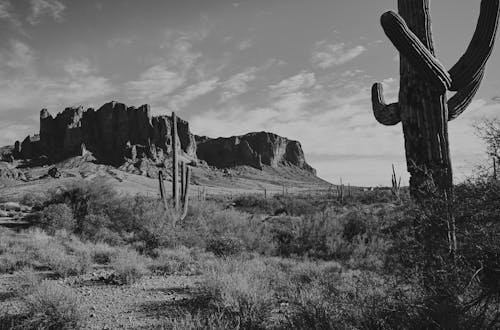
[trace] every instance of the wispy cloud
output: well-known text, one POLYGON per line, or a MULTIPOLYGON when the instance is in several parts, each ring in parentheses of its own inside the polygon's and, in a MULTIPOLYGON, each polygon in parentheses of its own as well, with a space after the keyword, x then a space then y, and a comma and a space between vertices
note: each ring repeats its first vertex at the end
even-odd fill
POLYGON ((220 103, 224 103, 230 99, 246 93, 249 89, 248 84, 256 79, 257 67, 250 67, 243 71, 234 75, 224 82, 221 86, 223 90, 221 94, 220 103))
POLYGON ((33 25, 39 24, 43 16, 48 16, 54 19, 55 21, 60 22, 63 20, 66 7, 61 1, 57 0, 30 0, 31 8, 31 13, 28 18, 28 22, 33 25))
POLYGON ((21 69, 26 71, 30 69, 33 63, 34 59, 34 55, 32 49, 25 43, 18 40, 10 40, 10 49, 4 52, 3 56, 5 60, 5 65, 12 69, 21 69))
POLYGON ((330 44, 325 41, 321 41, 316 44, 315 50, 313 52, 311 59, 312 64, 316 67, 324 69, 344 64, 352 60, 360 55, 367 50, 365 47, 361 45, 351 47, 343 43, 330 44))
POLYGON ((188 86, 180 93, 174 96, 170 104, 171 108, 176 111, 183 108, 192 101, 215 90, 217 88, 219 80, 218 78, 214 78, 209 80, 199 82, 188 86))
POLYGON ((250 38, 246 39, 245 39, 238 43, 236 47, 239 51, 242 51, 252 47, 253 45, 253 40, 250 38))
POLYGON ((164 98, 183 85, 186 79, 180 74, 170 70, 164 65, 156 65, 151 67, 142 73, 138 80, 127 82, 125 85, 125 89, 129 98, 135 100, 139 100, 139 102, 150 102, 155 103, 164 100, 164 98))
POLYGON ((75 77, 83 75, 87 75, 94 72, 96 70, 91 65, 89 60, 85 58, 81 59, 77 59, 71 58, 64 63, 63 67, 64 71, 70 75, 71 77, 75 77))
POLYGON ((33 119, 41 108, 45 107, 59 110, 63 107, 82 104, 86 105, 93 104, 97 105, 105 101, 115 90, 114 86, 107 78, 100 76, 96 70, 87 59, 76 60, 72 59, 65 61, 60 75, 48 76, 41 74, 37 69, 37 53, 27 44, 13 39, 9 44, 9 48, 0 52, 0 58, 5 59, 0 62, 0 75, 9 77, 0 81, 0 114, 2 125, 13 126, 8 130, 0 129, 7 134, 0 135, 0 144, 12 143, 14 139, 24 138, 28 126, 32 129, 30 133, 36 132, 37 122, 33 119), (8 76, 4 74, 8 71, 8 76), (18 130, 13 130, 14 126, 18 130))
POLYGON ((301 90, 313 87, 316 82, 315 74, 311 72, 304 71, 300 72, 300 73, 288 78, 281 81, 277 84, 269 86, 272 91, 272 94, 276 96, 288 93, 292 93, 301 90))
POLYGON ((108 40, 106 44, 108 48, 114 48, 118 47, 131 45, 134 41, 135 38, 129 37, 130 38, 122 37, 118 37, 108 40))
POLYGON ((15 25, 20 25, 20 23, 13 11, 13 9, 11 3, 7 0, 0 0, 0 19, 2 20, 6 20, 14 24, 15 25))

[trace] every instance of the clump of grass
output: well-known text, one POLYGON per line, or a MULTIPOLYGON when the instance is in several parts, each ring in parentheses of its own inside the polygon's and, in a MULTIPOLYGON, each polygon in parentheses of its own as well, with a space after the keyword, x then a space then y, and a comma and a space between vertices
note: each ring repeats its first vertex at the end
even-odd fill
POLYGON ((2 245, 0 248, 0 272, 12 272, 27 267, 31 267, 35 269, 46 268, 50 269, 59 276, 64 277, 85 273, 89 269, 91 262, 90 252, 87 246, 74 237, 68 238, 64 238, 66 234, 58 234, 56 237, 47 235, 45 232, 38 230, 33 230, 24 233, 22 236, 15 236, 14 234, 2 236, 2 245))
POLYGON ((199 249, 193 248, 191 249, 183 246, 172 249, 163 249, 155 251, 156 258, 152 262, 150 268, 155 272, 167 275, 173 274, 196 275, 202 273, 206 266, 215 260, 214 254, 203 252, 199 249))
POLYGON ((119 251, 117 255, 112 258, 111 265, 117 277, 119 282, 125 284, 132 284, 136 282, 145 275, 149 273, 148 267, 149 259, 141 255, 137 251, 130 249, 124 249, 119 251))
POLYGON ((22 298, 27 308, 27 318, 24 320, 19 328, 26 329, 80 329, 86 324, 86 314, 79 302, 74 292, 70 289, 48 281, 43 281, 33 288, 31 293, 22 298))
POLYGON ((252 259, 220 259, 209 272, 202 286, 209 297, 214 310, 224 312, 227 319, 246 329, 310 329, 392 328, 397 325, 393 314, 403 311, 405 306, 413 302, 416 298, 406 293, 392 280, 373 272, 346 269, 336 262, 315 262, 276 258, 257 257, 252 259))
POLYGON ((108 245, 104 243, 97 243, 92 246, 91 255, 92 253, 92 259, 95 263, 102 264, 108 264, 112 261, 113 257, 117 255, 117 248, 108 245))

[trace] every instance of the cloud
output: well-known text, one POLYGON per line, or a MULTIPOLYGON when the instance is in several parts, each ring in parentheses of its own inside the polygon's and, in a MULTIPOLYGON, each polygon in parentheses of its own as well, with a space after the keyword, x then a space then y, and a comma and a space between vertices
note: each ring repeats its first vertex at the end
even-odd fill
POLYGON ((108 48, 114 48, 118 47, 127 46, 131 45, 134 41, 134 38, 117 37, 109 40, 108 40, 106 44, 108 48))
POLYGON ((256 79, 257 67, 249 67, 244 71, 234 75, 224 82, 221 86, 223 90, 221 94, 220 103, 224 103, 230 99, 246 93, 249 89, 248 84, 256 79))
POLYGON ((95 71, 95 69, 91 67, 90 63, 88 59, 74 59, 72 58, 65 62, 63 66, 64 71, 70 75, 72 77, 80 76, 83 75, 87 75, 95 71))
POLYGON ((321 41, 316 44, 316 47, 312 55, 311 60, 312 64, 316 67, 324 69, 343 64, 348 62, 352 60, 360 55, 367 50, 363 45, 359 45, 352 47, 348 47, 345 43, 329 44, 325 41, 321 41))
POLYGON ((18 40, 10 40, 10 49, 1 56, 5 58, 4 64, 11 69, 17 69, 28 70, 32 64, 34 60, 34 54, 32 49, 26 44, 18 40))
POLYGON ((15 25, 20 25, 20 23, 13 12, 12 6, 10 2, 7 0, 0 0, 0 19, 9 21, 15 25))
POLYGON ((43 16, 48 16, 52 18, 57 22, 61 22, 64 17, 64 13, 66 6, 58 0, 30 0, 31 8, 31 13, 28 18, 28 22, 33 25, 39 24, 43 16))
POLYGON ((155 103, 163 100, 174 91, 183 85, 186 79, 180 74, 170 70, 164 65, 156 65, 151 67, 141 74, 138 80, 127 82, 125 85, 125 89, 128 97, 134 100, 140 100, 140 102, 146 102, 144 101, 155 103))
POLYGON ((179 94, 175 95, 170 103, 171 108, 177 111, 177 110, 181 109, 194 100, 204 95, 208 94, 217 88, 219 79, 218 78, 214 78, 209 80, 199 82, 188 86, 179 94))
POLYGON ((305 89, 313 87, 316 83, 316 79, 314 73, 305 71, 303 71, 298 74, 288 78, 281 81, 275 85, 271 85, 270 88, 274 96, 278 96, 284 94, 296 92, 305 89))
POLYGON ((252 47, 253 46, 253 42, 252 39, 248 38, 250 39, 246 39, 238 43, 236 47, 239 51, 242 51, 252 47))
POLYGON ((42 108, 54 108, 58 110, 67 106, 92 104, 99 105, 105 102, 116 89, 108 79, 99 75, 97 71, 87 59, 76 60, 72 59, 65 61, 60 75, 48 76, 39 73, 36 66, 36 53, 29 45, 16 40, 8 42, 9 48, 0 52, 0 58, 5 59, 0 62, 0 74, 3 78, 0 82, 0 122, 4 125, 1 129, 5 134, 0 135, 0 144, 10 144, 16 139, 22 139, 29 133, 37 132, 37 122, 38 111, 42 108))

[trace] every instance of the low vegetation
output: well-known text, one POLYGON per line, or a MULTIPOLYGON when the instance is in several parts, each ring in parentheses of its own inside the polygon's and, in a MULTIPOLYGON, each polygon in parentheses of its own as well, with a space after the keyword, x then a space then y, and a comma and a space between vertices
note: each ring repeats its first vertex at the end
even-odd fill
MULTIPOLYGON (((300 197, 241 197, 231 202, 206 201, 193 203, 185 220, 173 227, 172 217, 157 200, 140 197, 120 196, 106 184, 82 182, 49 194, 42 200, 36 200, 38 214, 31 220, 37 228, 15 235, 7 230, 0 231, 0 273, 10 273, 27 269, 48 270, 60 278, 82 275, 97 265, 105 265, 113 271, 115 284, 132 285, 146 275, 202 275, 200 287, 204 303, 187 310, 185 316, 165 321, 165 327, 176 329, 307 329, 403 329, 430 328, 440 315, 457 318, 460 328, 494 328, 500 326, 499 298, 500 294, 500 248, 497 241, 500 236, 500 183, 494 180, 479 179, 456 186, 454 211, 460 248, 454 265, 444 260, 436 276, 456 276, 443 291, 461 292, 453 311, 427 310, 425 301, 429 298, 422 272, 430 255, 419 242, 419 225, 438 223, 443 211, 439 200, 431 200, 424 210, 413 205, 403 196, 396 201, 389 191, 359 192, 341 202, 328 196, 300 197)), ((16 322, 28 328, 35 323, 44 329, 80 327, 85 321, 74 294, 66 287, 46 281, 35 285, 23 301, 33 317, 16 322)))

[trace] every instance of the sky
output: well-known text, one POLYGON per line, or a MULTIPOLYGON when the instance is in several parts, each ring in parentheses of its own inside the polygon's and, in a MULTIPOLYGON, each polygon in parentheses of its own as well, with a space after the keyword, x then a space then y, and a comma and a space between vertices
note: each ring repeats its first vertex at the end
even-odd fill
MULTIPOLYGON (((370 88, 375 81, 383 82, 387 101, 397 101, 399 60, 397 53, 383 33, 378 20, 383 11, 398 8, 396 0, 132 0, 0 0, 0 145, 10 144, 39 131, 39 110, 46 108, 54 114, 70 106, 98 107, 112 99, 134 107, 150 103, 153 114, 169 114, 173 111, 190 122, 192 133, 214 137, 238 135, 253 131, 269 131, 301 142, 307 160, 325 180, 366 186, 390 185, 391 163, 404 184, 408 183, 401 125, 389 127, 377 123, 371 111, 370 88)), ((472 174, 475 166, 484 160, 485 148, 472 125, 483 118, 500 117, 500 53, 496 49, 490 58, 483 83, 470 108, 460 117, 450 123, 450 141, 455 180, 460 181, 472 174)), ((480 0, 439 0, 430 3, 437 56, 448 69, 464 52, 473 34, 479 10, 480 0)))

